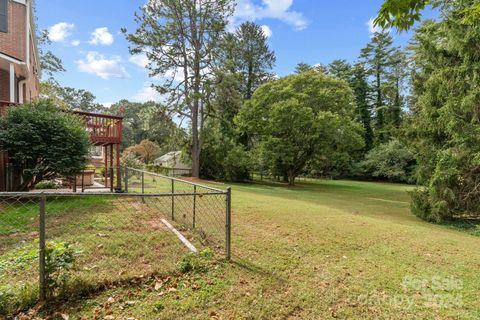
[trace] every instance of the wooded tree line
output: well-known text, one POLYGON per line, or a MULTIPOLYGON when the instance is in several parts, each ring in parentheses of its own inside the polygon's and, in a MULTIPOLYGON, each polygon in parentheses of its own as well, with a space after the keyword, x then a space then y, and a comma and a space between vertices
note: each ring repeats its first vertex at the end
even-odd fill
MULTIPOLYGON (((253 172, 277 176, 293 185, 296 177, 302 174, 339 178, 344 177, 418 183, 420 187, 413 195, 413 211, 424 218, 439 221, 463 214, 475 214, 480 206, 478 134, 478 96, 477 83, 480 57, 475 49, 479 39, 479 6, 475 0, 444 1, 440 0, 385 1, 376 21, 379 25, 405 30, 421 18, 421 10, 430 4, 438 8, 442 16, 436 21, 426 21, 416 29, 408 49, 394 46, 390 31, 377 32, 359 53, 358 59, 352 63, 339 59, 325 65, 308 65, 300 62, 293 74, 280 78, 272 74, 276 59, 260 26, 248 21, 229 32, 226 28, 234 6, 233 0, 157 0, 148 2, 135 16, 139 27, 134 31, 123 30, 131 44, 130 53, 147 55, 151 76, 168 80, 155 88, 167 98, 163 104, 119 102, 109 111, 126 116, 125 147, 147 140, 154 141, 167 152, 182 147, 190 156, 194 176, 217 179, 239 181, 249 180, 253 172), (172 121, 174 113, 185 120, 181 126, 172 121)), ((51 91, 70 107, 80 107, 90 111, 104 108, 94 104, 88 93, 70 88, 57 89, 54 84, 51 91)))
POLYGON ((147 53, 152 75, 181 74, 180 80, 174 78, 158 89, 163 93, 170 92, 172 107, 191 120, 191 148, 194 174, 217 179, 243 180, 256 170, 282 177, 292 185, 299 174, 308 173, 338 177, 349 176, 411 182, 417 181, 423 186, 414 195, 414 211, 428 219, 440 220, 478 208, 479 201, 476 144, 477 135, 476 87, 478 56, 475 52, 478 31, 479 5, 475 0, 448 1, 436 0, 401 1, 386 0, 376 21, 380 26, 407 29, 421 18, 421 10, 430 3, 441 11, 441 18, 436 22, 428 21, 415 31, 414 40, 408 50, 395 47, 388 31, 375 33, 353 64, 338 59, 327 66, 299 64, 295 74, 278 79, 271 74, 276 55, 268 48, 267 38, 255 24, 244 24, 231 34, 224 30, 232 10, 232 1, 185 0, 179 1, 164 0, 150 2, 137 17, 139 28, 126 36, 133 44, 132 53, 147 53))
MULTIPOLYGON (((415 158, 407 159, 408 168, 389 168, 385 170, 373 164, 376 153, 372 154, 368 166, 360 163, 368 152, 389 142, 398 135, 405 106, 406 54, 399 48, 394 47, 392 37, 387 33, 376 33, 369 44, 363 49, 357 62, 352 65, 343 60, 334 61, 327 66, 299 64, 297 74, 283 79, 276 79, 272 72, 276 59, 260 26, 250 22, 244 23, 231 32, 225 30, 234 1, 214 1, 198 0, 168 1, 149 1, 136 16, 138 27, 134 32, 124 31, 132 45, 131 54, 147 54, 151 76, 171 76, 157 89, 168 96, 168 109, 190 120, 190 142, 187 147, 192 159, 193 175, 208 178, 235 180, 247 180, 253 172, 259 171, 280 176, 292 184, 298 175, 306 173, 336 177, 355 176, 384 178, 399 181, 412 181, 410 166, 415 158), (285 117, 288 110, 308 107, 297 126, 305 126, 312 117, 322 117, 324 123, 351 124, 349 128, 332 127, 327 135, 318 125, 319 119, 312 122, 317 126, 303 135, 313 139, 308 144, 295 142, 294 121, 279 118, 271 123, 261 122, 265 117, 273 121, 274 114, 285 117), (307 93, 301 88, 312 83, 309 94, 318 100, 301 101, 307 93), (288 103, 278 110, 271 109, 274 103, 283 104, 288 103), (282 96, 278 93, 292 85, 296 86, 282 96), (322 141, 317 140, 321 133, 325 134, 322 141), (318 115, 319 110, 332 113, 318 115), (339 106, 337 101, 342 101, 345 105, 339 106), (344 117, 341 122, 335 117, 344 117), (266 105, 260 109, 257 104, 266 105)), ((398 156, 411 156, 410 152, 401 148, 398 156)))

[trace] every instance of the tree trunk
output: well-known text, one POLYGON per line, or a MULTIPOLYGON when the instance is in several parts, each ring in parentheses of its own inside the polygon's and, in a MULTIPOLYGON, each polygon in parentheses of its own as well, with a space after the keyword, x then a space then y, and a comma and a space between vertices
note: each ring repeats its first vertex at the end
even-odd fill
POLYGON ((296 176, 291 170, 288 174, 288 185, 291 187, 295 186, 295 182, 296 176))
POLYGON ((200 177, 200 145, 199 141, 198 118, 198 100, 194 103, 192 113, 192 146, 191 150, 192 164, 192 175, 195 179, 200 177))

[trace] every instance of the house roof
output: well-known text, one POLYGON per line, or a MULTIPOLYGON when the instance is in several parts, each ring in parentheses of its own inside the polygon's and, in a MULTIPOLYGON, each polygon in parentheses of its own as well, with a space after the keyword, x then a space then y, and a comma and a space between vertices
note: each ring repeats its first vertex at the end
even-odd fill
POLYGON ((182 151, 172 151, 156 159, 155 162, 167 162, 175 158, 178 159, 180 158, 182 151))

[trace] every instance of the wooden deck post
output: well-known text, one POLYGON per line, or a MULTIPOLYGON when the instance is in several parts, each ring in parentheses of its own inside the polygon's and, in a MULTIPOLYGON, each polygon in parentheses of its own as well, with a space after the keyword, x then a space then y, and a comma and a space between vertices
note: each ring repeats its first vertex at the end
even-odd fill
POLYGON ((116 144, 116 152, 117 160, 116 158, 117 174, 117 192, 121 192, 122 190, 121 174, 120 159, 121 156, 120 151, 120 144, 116 144))
POLYGON ((113 156, 114 158, 113 144, 110 144, 110 188, 113 193, 114 185, 114 171, 113 156))
POLYGON ((107 189, 108 185, 108 178, 109 174, 108 167, 108 147, 106 146, 104 146, 104 167, 105 171, 104 172, 105 186, 107 189))

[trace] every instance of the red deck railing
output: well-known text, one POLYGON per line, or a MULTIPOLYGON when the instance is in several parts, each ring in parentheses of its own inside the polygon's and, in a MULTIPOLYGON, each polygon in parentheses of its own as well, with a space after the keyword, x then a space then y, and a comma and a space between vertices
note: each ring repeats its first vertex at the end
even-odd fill
MULTIPOLYGON (((122 141, 122 126, 123 118, 116 116, 93 113, 77 111, 73 112, 84 119, 87 132, 90 134, 91 141, 95 145, 99 145, 120 144, 122 141)), ((9 107, 17 105, 18 104, 0 100, 0 117, 6 114, 9 107)))
POLYGON ((95 145, 99 145, 120 144, 122 141, 122 124, 123 118, 115 116, 92 113, 76 111, 74 113, 81 116, 84 119, 87 131, 90 135, 92 143, 95 145))

